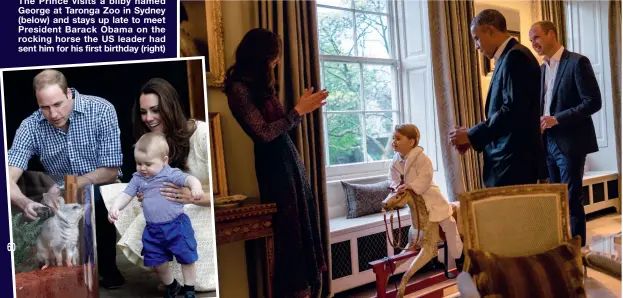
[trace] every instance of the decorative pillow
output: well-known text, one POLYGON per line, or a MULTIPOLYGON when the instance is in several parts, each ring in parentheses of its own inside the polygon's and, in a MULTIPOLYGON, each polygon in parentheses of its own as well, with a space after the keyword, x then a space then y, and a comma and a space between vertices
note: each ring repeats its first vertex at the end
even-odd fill
POLYGON ((389 187, 391 182, 387 181, 370 184, 353 184, 345 182, 341 182, 343 187, 346 198, 348 211, 347 218, 349 219, 380 212, 382 208, 381 204, 390 192, 389 187))
POLYGON ((581 238, 577 236, 572 239, 546 252, 530 256, 512 257, 504 257, 478 250, 468 249, 469 265, 467 272, 471 274, 473 281, 482 297, 527 298, 548 297, 546 298, 587 297, 584 285, 584 274, 581 249, 581 238))

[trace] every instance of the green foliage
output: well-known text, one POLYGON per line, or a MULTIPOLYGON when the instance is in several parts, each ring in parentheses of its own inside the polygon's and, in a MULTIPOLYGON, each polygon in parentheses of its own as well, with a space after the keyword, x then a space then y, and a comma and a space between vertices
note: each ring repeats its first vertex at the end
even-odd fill
MULTIPOLYGON (((391 158, 391 134, 398 119, 396 111, 398 108, 392 93, 393 86, 392 77, 397 77, 392 66, 393 59, 388 16, 379 13, 387 13, 387 0, 343 0, 327 2, 327 5, 345 8, 354 8, 365 12, 355 12, 325 7, 318 7, 318 18, 319 46, 321 54, 333 56, 331 61, 326 60, 322 62, 323 87, 330 91, 326 107, 330 165, 366 162, 391 158), (338 58, 334 56, 376 58, 387 59, 372 63, 360 62, 338 58)), ((325 2, 320 0, 319 5, 325 2)))
POLYGON ((23 213, 20 213, 12 217, 13 244, 15 244, 14 259, 16 273, 31 271, 36 268, 35 260, 33 251, 36 245, 36 241, 41 229, 42 222, 40 219, 30 222, 22 222, 23 213))

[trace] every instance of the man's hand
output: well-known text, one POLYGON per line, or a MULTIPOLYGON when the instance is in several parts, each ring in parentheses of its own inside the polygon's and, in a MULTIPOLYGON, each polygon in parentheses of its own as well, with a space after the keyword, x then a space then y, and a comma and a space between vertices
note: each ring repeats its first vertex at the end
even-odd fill
POLYGON ((39 216, 36 210, 39 208, 46 209, 47 211, 48 207, 46 207, 46 206, 28 199, 25 200, 29 200, 22 205, 24 207, 21 207, 24 213, 24 216, 29 220, 36 220, 39 216))
POLYGON ((540 121, 541 132, 542 134, 545 130, 550 128, 558 124, 558 123, 557 119, 553 116, 541 116, 540 121))
POLYGON ((471 144, 472 143, 466 143, 468 144, 457 145, 456 144, 455 149, 462 155, 468 150, 472 147, 471 144))
POLYGON ((462 145, 471 144, 467 133, 468 129, 467 128, 459 127, 455 127, 455 129, 450 132, 448 136, 450 143, 454 146, 458 148, 458 146, 462 145))
POLYGON ((448 136, 449 141, 451 145, 455 147, 455 148, 462 156, 465 152, 472 147, 467 133, 468 129, 466 128, 455 126, 455 129, 450 132, 448 136))

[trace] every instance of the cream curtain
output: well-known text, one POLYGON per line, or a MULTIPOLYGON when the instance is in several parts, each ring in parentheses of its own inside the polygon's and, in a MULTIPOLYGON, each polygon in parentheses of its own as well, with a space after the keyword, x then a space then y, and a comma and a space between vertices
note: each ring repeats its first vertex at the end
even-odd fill
POLYGON ((621 25, 622 27, 621 1, 610 1, 609 6, 609 17, 608 21, 610 61, 611 69, 612 93, 613 100, 615 127, 615 133, 617 157, 617 165, 619 174, 621 174, 621 41, 621 25))
POLYGON ((558 30, 558 39, 566 49, 566 31, 565 8, 565 1, 555 0, 540 0, 539 2, 541 10, 541 14, 542 20, 552 21, 558 30))
POLYGON ((448 132, 456 126, 470 127, 484 120, 484 109, 481 98, 481 86, 478 62, 479 57, 470 33, 470 22, 474 15, 473 1, 428 1, 431 42, 431 50, 433 62, 434 87, 438 114, 443 161, 448 190, 449 200, 458 201, 458 193, 475 190, 483 187, 482 174, 482 157, 471 149, 462 158, 456 151, 453 146, 448 144, 448 132))

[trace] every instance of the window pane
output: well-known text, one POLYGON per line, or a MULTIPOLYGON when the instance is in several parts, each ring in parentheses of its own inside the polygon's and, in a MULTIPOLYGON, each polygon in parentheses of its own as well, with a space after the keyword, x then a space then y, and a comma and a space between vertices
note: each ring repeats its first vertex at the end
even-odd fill
POLYGON ((363 94, 367 111, 393 110, 395 105, 392 96, 392 66, 386 65, 363 65, 363 88, 364 86, 363 94))
POLYGON ((353 23, 352 13, 339 10, 319 7, 317 15, 319 38, 319 42, 320 54, 350 56, 354 56, 353 23))
MULTIPOLYGON (((386 0, 355 0, 355 8, 361 10, 385 13, 387 12, 387 7, 388 1, 386 0)), ((322 1, 318 1, 319 3, 322 1)))
POLYGON ((320 5, 325 5, 337 7, 346 8, 351 8, 352 6, 352 1, 350 0, 317 0, 316 3, 320 5))
POLYGON ((332 62, 325 62, 323 64, 323 68, 324 88, 329 91, 329 95, 326 107, 328 111, 336 111, 359 110, 361 109, 360 85, 360 66, 356 63, 332 62))
MULTIPOLYGON (((328 125, 327 113, 324 113, 323 111, 323 124, 325 128, 323 138, 325 142, 324 143, 324 151, 325 153, 330 152, 329 147, 328 136, 328 132, 330 129, 328 125)), ((330 154, 325 154, 325 165, 330 165, 330 154)))
POLYGON ((363 57, 380 58, 391 58, 390 38, 390 34, 388 18, 385 16, 370 14, 360 14, 356 14, 357 32, 357 37, 358 55, 363 57))
POLYGON ((365 115, 366 137, 368 158, 375 161, 389 159, 393 156, 392 139, 393 129, 396 124, 398 124, 398 120, 397 113, 388 112, 384 113, 370 113, 365 115))
POLYGON ((364 161, 361 128, 361 114, 327 114, 329 142, 329 149, 330 165, 344 164, 362 162, 364 161))

